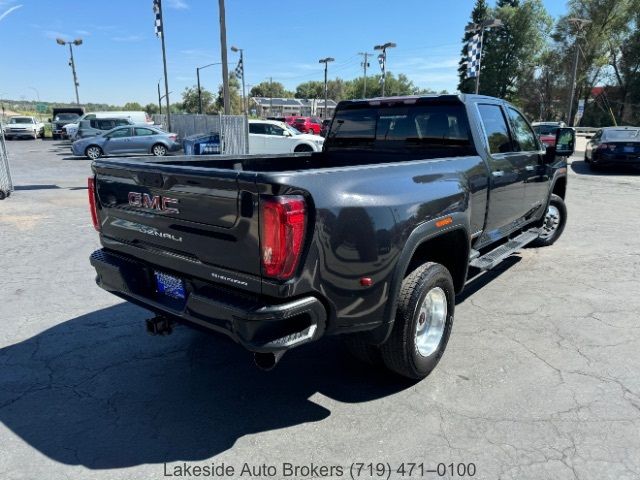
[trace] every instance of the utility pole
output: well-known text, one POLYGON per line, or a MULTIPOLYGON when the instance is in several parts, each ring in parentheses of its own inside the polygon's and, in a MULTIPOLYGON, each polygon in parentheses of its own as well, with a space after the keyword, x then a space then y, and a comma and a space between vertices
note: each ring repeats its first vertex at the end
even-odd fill
POLYGON ((224 0, 219 0, 219 9, 220 31, 221 55, 223 83, 223 102, 225 115, 230 115, 230 110, 229 81, 228 72, 227 52, 226 31, 225 6, 224 0))
POLYGON ((574 42, 575 54, 572 72, 572 77, 570 91, 570 95, 568 100, 567 119, 567 125, 572 126, 573 105, 576 87, 577 67, 578 67, 580 47, 579 46, 578 39, 583 27, 592 22, 589 20, 572 17, 567 20, 573 24, 576 29, 575 39, 574 42))
POLYGON ((363 55, 364 59, 361 65, 363 66, 364 76, 363 93, 363 97, 361 98, 366 98, 367 82, 367 68, 369 67, 368 58, 368 57, 374 55, 366 52, 360 52, 359 55, 363 55))
POLYGON ((384 43, 386 44, 378 45, 374 46, 374 50, 381 50, 382 52, 380 56, 379 55, 379 60, 382 72, 382 97, 386 96, 385 95, 386 77, 386 60, 387 56, 386 51, 389 48, 394 48, 397 46, 396 43, 390 42, 384 43))
POLYGON ((336 60, 331 57, 325 57, 327 58, 320 59, 319 62, 324 64, 324 112, 323 119, 328 118, 328 63, 336 60))
POLYGON ((162 112, 162 100, 160 86, 160 81, 158 81, 157 86, 158 99, 159 113, 161 116, 162 112))

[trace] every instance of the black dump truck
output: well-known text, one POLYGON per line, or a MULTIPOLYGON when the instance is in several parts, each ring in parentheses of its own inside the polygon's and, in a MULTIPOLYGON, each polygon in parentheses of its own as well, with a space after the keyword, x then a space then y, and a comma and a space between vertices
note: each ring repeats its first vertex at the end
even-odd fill
POLYGON ((52 139, 61 139, 65 137, 65 131, 63 127, 69 124, 78 122, 79 118, 85 113, 83 108, 79 107, 65 107, 61 108, 52 108, 52 116, 50 120, 52 131, 52 139))
POLYGON ((88 188, 92 217, 103 247, 91 255, 99 287, 156 313, 146 322, 150 333, 168 333, 176 322, 226 334, 254 354, 258 367, 272 369, 286 350, 339 333, 359 359, 382 364, 398 374, 419 380, 429 374, 442 356, 452 329, 456 293, 463 289, 470 272, 490 269, 524 246, 547 246, 559 239, 566 222, 567 157, 574 152, 575 133, 571 128, 558 129, 556 146, 544 149, 521 112, 501 99, 471 95, 436 95, 348 101, 338 104, 322 153, 258 156, 169 157, 162 159, 101 159, 94 162, 88 188))

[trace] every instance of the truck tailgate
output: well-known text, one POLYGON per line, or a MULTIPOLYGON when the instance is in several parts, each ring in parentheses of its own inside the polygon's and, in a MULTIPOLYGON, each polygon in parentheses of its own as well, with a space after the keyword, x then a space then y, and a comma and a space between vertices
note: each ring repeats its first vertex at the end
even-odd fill
POLYGON ((256 187, 253 175, 233 170, 213 169, 191 169, 186 173, 178 167, 162 165, 161 170, 153 164, 104 161, 94 163, 93 169, 96 174, 96 190, 103 243, 108 248, 141 252, 171 258, 176 270, 191 273, 210 281, 235 280, 227 276, 229 272, 254 276, 254 282, 236 282, 235 286, 245 286, 254 291, 260 273, 259 230, 256 187))

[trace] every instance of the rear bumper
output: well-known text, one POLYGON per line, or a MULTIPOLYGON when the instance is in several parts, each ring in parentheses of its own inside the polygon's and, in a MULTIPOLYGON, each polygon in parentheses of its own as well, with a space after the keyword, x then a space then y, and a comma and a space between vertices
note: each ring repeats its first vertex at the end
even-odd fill
POLYGON ((612 153, 612 154, 597 152, 593 152, 592 156, 592 160, 595 164, 600 165, 619 165, 640 166, 640 154, 636 153, 630 154, 618 154, 612 153))
POLYGON ((195 279, 185 278, 186 301, 178 301, 161 295, 156 292, 152 265, 102 249, 94 252, 90 260, 97 273, 96 282, 100 287, 124 299, 160 314, 168 316, 179 322, 228 335, 249 350, 255 352, 280 352, 319 339, 324 333, 327 315, 324 305, 316 298, 311 296, 300 298, 283 303, 269 303, 259 296, 246 294, 195 279))

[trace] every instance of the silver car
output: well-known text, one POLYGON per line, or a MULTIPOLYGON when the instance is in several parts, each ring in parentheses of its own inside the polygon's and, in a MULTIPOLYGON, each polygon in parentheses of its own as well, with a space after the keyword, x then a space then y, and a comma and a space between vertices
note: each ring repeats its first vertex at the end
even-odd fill
POLYGON ((72 153, 77 156, 85 156, 93 160, 105 155, 141 153, 148 153, 158 156, 163 156, 170 152, 181 150, 181 145, 178 140, 178 134, 168 133, 156 127, 145 125, 131 125, 118 127, 96 136, 75 141, 72 145, 72 153))

